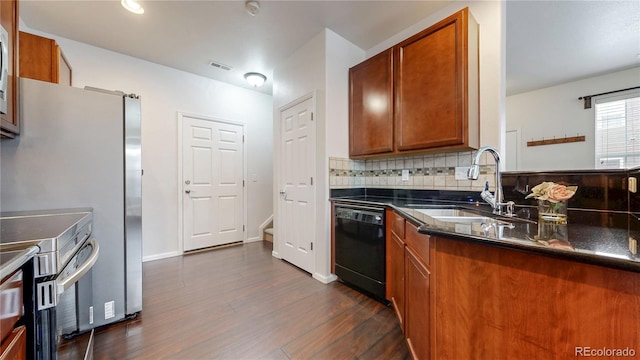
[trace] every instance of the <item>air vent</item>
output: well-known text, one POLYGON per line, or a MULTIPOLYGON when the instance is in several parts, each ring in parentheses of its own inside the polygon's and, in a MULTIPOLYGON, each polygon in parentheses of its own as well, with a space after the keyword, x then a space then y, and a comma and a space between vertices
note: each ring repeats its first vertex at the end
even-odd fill
POLYGON ((232 67, 215 61, 210 61, 209 65, 213 67, 221 69, 227 71, 231 70, 232 67))

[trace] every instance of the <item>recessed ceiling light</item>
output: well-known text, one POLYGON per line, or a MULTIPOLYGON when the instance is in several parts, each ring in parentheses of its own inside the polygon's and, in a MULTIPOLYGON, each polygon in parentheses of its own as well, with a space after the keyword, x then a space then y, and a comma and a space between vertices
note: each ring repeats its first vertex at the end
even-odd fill
POLYGON ((137 1, 133 0, 121 0, 121 4, 124 8, 133 13, 137 14, 141 14, 145 13, 143 8, 137 1))
POLYGON ((258 87, 263 85, 266 80, 266 76, 262 74, 254 72, 249 72, 244 75, 245 78, 249 84, 255 87, 258 87))

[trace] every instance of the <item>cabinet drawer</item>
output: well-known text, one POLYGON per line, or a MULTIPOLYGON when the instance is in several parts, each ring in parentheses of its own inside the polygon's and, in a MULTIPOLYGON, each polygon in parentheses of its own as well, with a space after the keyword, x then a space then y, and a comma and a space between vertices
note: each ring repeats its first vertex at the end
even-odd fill
POLYGON ((405 241, 407 245, 425 265, 430 266, 430 245, 431 239, 429 235, 419 233, 417 227, 410 223, 406 223, 406 234, 405 241))
POLYGON ((394 212, 392 216, 392 231, 396 234, 398 238, 403 239, 405 238, 405 218, 398 214, 394 212))
POLYGON ((6 279, 0 286, 0 339, 4 339, 12 330, 15 324, 22 315, 23 311, 23 274, 22 270, 18 270, 8 277, 6 279))

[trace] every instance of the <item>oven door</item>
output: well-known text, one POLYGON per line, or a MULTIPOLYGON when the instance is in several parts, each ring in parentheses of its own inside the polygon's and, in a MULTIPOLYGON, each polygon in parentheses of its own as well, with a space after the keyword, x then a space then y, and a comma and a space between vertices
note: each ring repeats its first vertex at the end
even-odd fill
POLYGON ((92 238, 87 241, 78 251, 65 267, 57 279, 56 282, 58 296, 56 309, 57 323, 57 336, 72 336, 78 333, 90 330, 93 322, 91 309, 92 305, 92 282, 91 269, 97 260, 99 252, 99 244, 92 238))
MULTIPOLYGON (((36 340, 37 354, 36 359, 43 360, 54 360, 61 357, 56 356, 57 350, 64 337, 70 338, 87 331, 91 330, 93 321, 92 316, 92 296, 91 269, 97 260, 99 252, 99 245, 95 239, 88 239, 80 248, 69 261, 62 271, 55 280, 39 283, 37 285, 38 307, 36 318, 36 340)), ((85 348, 92 348, 89 343, 85 348)), ((92 336, 87 338, 92 340, 92 336)))

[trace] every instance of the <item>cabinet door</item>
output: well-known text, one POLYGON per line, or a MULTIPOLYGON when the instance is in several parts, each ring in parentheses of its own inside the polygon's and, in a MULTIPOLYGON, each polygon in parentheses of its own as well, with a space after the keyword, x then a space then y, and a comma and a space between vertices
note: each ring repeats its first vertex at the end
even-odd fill
POLYGON ((26 329, 24 325, 17 328, 15 328, 9 337, 3 341, 0 347, 0 360, 22 360, 26 359, 26 329))
POLYGON ((350 107, 349 124, 349 156, 360 156, 393 152, 393 49, 389 49, 353 67, 349 71, 350 95, 349 103, 350 107))
POLYGON ((466 41, 467 13, 465 9, 406 40, 396 45, 395 90, 396 96, 395 117, 396 148, 401 151, 454 146, 459 146, 465 144, 467 129, 467 70, 466 41))
POLYGON ((405 276, 406 296, 405 319, 405 335, 413 360, 420 360, 429 359, 431 351, 430 316, 430 305, 431 300, 430 295, 430 274, 428 270, 421 262, 416 255, 409 247, 405 247, 405 276))
POLYGON ((17 29, 18 19, 18 3, 14 0, 2 0, 0 3, 0 23, 7 32, 8 36, 8 66, 7 87, 5 96, 7 100, 7 112, 0 114, 0 136, 5 137, 12 138, 19 133, 19 118, 17 112, 18 86, 17 67, 17 55, 16 46, 18 33, 17 29))
POLYGON ((405 243, 393 233, 388 241, 388 248, 390 259, 390 265, 387 269, 390 277, 390 299, 395 310, 400 324, 400 328, 404 331, 405 298, 405 281, 404 277, 405 267, 405 257, 404 253, 405 249, 405 243))

